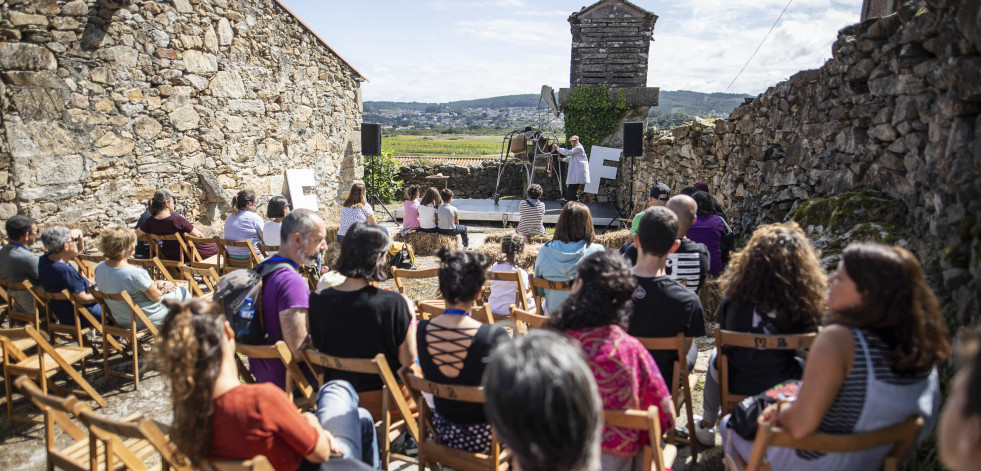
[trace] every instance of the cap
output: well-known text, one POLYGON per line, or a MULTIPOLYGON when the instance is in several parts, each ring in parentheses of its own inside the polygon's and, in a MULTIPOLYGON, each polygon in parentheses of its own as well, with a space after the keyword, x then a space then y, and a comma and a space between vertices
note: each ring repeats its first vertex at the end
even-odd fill
POLYGON ((568 139, 571 141, 579 141, 579 136, 577 135, 573 135, 568 139))
POLYGON ((162 200, 171 199, 176 199, 176 196, 169 190, 165 188, 162 188, 157 190, 154 194, 154 199, 159 199, 157 200, 164 199, 162 200))
POLYGON ((666 184, 662 183, 658 183, 652 187, 650 193, 650 197, 655 199, 662 200, 667 200, 671 193, 671 189, 666 184))
POLYGON ((708 192, 709 188, 706 182, 697 182, 693 185, 697 191, 703 191, 708 192))

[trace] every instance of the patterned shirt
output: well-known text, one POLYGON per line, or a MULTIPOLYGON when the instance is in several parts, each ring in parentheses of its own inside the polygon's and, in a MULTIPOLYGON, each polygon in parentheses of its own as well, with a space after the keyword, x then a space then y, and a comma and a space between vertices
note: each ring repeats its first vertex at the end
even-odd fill
MULTIPOLYGON (((570 330, 565 333, 578 341, 583 349, 589 366, 596 380, 604 409, 616 410, 635 409, 646 410, 650 405, 658 406, 662 430, 667 430, 672 420, 670 411, 661 409, 660 405, 663 399, 670 397, 670 392, 653 358, 640 342, 626 333, 620 326, 606 325, 583 330, 570 330)), ((646 435, 634 430, 610 427, 603 427, 602 452, 609 455, 621 457, 632 457, 647 443, 646 435)))

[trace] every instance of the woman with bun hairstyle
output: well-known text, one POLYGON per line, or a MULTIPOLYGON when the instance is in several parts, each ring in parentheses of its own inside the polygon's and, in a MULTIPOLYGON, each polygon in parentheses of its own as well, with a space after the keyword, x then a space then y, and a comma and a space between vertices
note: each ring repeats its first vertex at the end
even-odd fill
MULTIPOLYGON (((263 243, 263 229, 264 223, 261 217, 255 212, 256 206, 256 194, 251 190, 240 190, 232 200, 232 205, 235 209, 226 219, 224 226, 224 239, 234 241, 248 241, 252 244, 255 251, 259 254, 258 245, 263 243)), ((250 256, 248 249, 240 247, 228 247, 229 258, 241 260, 247 260, 250 256)))

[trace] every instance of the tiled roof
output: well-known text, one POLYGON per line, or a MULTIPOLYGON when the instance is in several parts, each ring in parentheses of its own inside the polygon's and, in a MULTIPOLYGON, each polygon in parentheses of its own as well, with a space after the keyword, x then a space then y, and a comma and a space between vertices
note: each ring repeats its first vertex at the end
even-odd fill
POLYGON ((479 164, 486 160, 499 160, 496 158, 474 157, 458 157, 436 156, 395 156, 396 159, 400 165, 407 165, 414 161, 426 161, 443 163, 462 166, 466 166, 474 164, 479 164))

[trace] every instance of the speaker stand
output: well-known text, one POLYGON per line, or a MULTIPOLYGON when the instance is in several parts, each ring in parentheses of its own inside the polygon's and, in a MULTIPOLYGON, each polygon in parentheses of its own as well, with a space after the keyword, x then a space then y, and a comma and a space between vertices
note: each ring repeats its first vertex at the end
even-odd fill
POLYGON ((625 210, 628 217, 634 208, 633 193, 634 171, 634 156, 630 156, 630 180, 628 186, 628 200, 622 207, 618 209, 617 214, 614 218, 610 220, 603 230, 603 233, 607 232, 612 224, 620 220, 621 216, 625 210))
POLYGON ((373 206, 373 209, 380 206, 397 226, 401 227, 400 223, 388 209, 376 194, 375 169, 375 155, 370 155, 370 162, 369 170, 371 181, 371 192, 366 199, 370 204, 372 201, 376 202, 377 206, 373 206))

